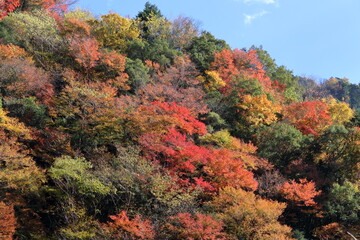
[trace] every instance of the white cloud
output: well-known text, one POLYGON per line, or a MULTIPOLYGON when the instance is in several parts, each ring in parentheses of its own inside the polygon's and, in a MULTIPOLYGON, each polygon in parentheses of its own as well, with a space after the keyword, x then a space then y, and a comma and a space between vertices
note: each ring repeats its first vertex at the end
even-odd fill
POLYGON ((264 10, 258 13, 252 14, 253 15, 244 14, 244 23, 248 25, 252 23, 252 21, 263 16, 268 13, 268 12, 264 10))
POLYGON ((256 3, 271 4, 276 4, 277 0, 241 0, 245 3, 256 3))

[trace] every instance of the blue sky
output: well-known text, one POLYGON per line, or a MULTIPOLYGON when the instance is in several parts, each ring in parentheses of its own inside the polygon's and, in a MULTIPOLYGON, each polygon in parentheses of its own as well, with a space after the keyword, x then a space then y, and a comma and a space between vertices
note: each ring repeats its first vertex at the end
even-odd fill
MULTIPOLYGON (((326 79, 330 77, 347 77, 353 83, 360 83, 360 0, 182 0, 178 1, 164 0, 152 0, 151 3, 157 5, 165 17, 172 19, 180 15, 191 17, 201 23, 201 29, 209 31, 216 37, 225 40, 233 48, 248 48, 253 45, 261 46, 269 52, 279 65, 284 65, 298 75, 312 77, 318 80, 326 79)), ((79 0, 75 5, 90 11, 97 16, 113 11, 123 16, 134 17, 139 11, 143 10, 146 0, 79 0)))

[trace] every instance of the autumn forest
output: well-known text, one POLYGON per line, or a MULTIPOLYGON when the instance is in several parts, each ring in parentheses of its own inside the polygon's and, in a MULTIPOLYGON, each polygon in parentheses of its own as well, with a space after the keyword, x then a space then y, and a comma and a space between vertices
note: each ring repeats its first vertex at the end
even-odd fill
POLYGON ((233 49, 223 40, 200 28, 192 18, 182 16, 169 20, 157 6, 148 2, 135 18, 124 17, 112 12, 98 17, 82 9, 69 10, 68 0, 1 0, 0 5, 0 239, 40 239, 207 240, 305 240, 360 239, 360 85, 350 83, 348 79, 335 77, 319 82, 309 78, 294 75, 291 70, 279 65, 260 45, 247 49, 233 49))

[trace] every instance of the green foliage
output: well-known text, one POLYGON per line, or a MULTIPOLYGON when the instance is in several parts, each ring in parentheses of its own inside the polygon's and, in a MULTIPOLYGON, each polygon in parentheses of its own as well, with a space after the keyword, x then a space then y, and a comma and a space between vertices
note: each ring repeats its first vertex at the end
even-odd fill
POLYGON ((73 18, 88 22, 92 22, 96 20, 96 19, 92 14, 91 12, 78 8, 74 10, 65 14, 65 19, 69 19, 73 18))
POLYGON ((87 215, 86 210, 77 203, 72 198, 68 198, 64 202, 60 204, 59 208, 61 209, 61 216, 63 219, 62 225, 57 231, 57 236, 59 239, 80 240, 95 239, 101 236, 100 233, 101 233, 100 228, 98 222, 93 219, 92 217, 87 215))
POLYGON ((270 76, 273 81, 277 81, 281 84, 285 84, 286 85, 286 89, 285 90, 284 95, 288 100, 290 102, 296 102, 300 100, 301 92, 301 88, 298 82, 299 79, 293 75, 292 71, 288 70, 285 66, 280 66, 276 68, 276 69, 270 76))
POLYGON ((203 122, 206 124, 208 131, 208 132, 213 133, 211 132, 217 131, 221 129, 226 127, 226 121, 223 119, 222 119, 220 115, 215 112, 209 112, 204 118, 203 122))
POLYGON ((203 72, 208 69, 210 65, 214 60, 214 54, 215 52, 219 52, 225 48, 230 48, 224 40, 220 40, 215 38, 211 33, 207 32, 202 32, 201 36, 193 38, 193 40, 187 50, 190 54, 192 60, 197 66, 200 71, 203 72))
POLYGON ((169 43, 166 39, 162 38, 156 38, 150 42, 144 41, 133 41, 129 44, 128 57, 132 59, 141 59, 142 61, 149 60, 159 63, 162 67, 170 66, 176 56, 180 55, 180 52, 170 47, 169 43))
POLYGON ((38 103, 35 97, 25 97, 27 98, 17 99, 12 99, 10 100, 5 102, 5 106, 10 112, 9 116, 14 117, 16 117, 21 121, 32 127, 34 127, 43 128, 48 120, 47 111, 45 106, 38 103))
POLYGON ((146 2, 144 10, 138 13, 139 14, 135 17, 143 21, 149 21, 150 19, 150 18, 154 17, 158 18, 162 17, 161 11, 159 10, 157 6, 148 2, 146 2))
POLYGON ((326 204, 327 214, 330 217, 335 220, 339 220, 346 223, 359 223, 360 219, 360 195, 359 186, 348 181, 346 181, 342 184, 334 183, 331 189, 329 194, 329 198, 326 204))
POLYGON ((59 33, 57 24, 54 18, 50 17, 46 12, 39 10, 35 10, 31 12, 24 12, 12 13, 7 17, 2 20, 2 24, 7 28, 12 35, 6 37, 8 40, 15 39, 14 44, 18 43, 28 51, 32 53, 37 57, 47 58, 49 56, 54 56, 58 52, 64 47, 64 42, 59 33))
POLYGON ((259 156, 265 158, 269 159, 271 163, 275 164, 277 167, 282 168, 286 167, 292 160, 296 160, 300 158, 305 146, 309 143, 310 138, 304 135, 298 130, 294 127, 285 123, 275 123, 269 126, 264 126, 258 130, 257 135, 258 148, 258 152, 259 156))
POLYGON ((62 191, 68 195, 75 195, 79 194, 85 197, 95 197, 95 195, 104 195, 108 194, 113 190, 108 186, 103 183, 100 178, 95 177, 93 173, 91 172, 92 164, 83 158, 73 158, 69 156, 64 156, 56 159, 53 165, 49 170, 49 174, 56 184, 62 191))
POLYGON ((262 49, 262 47, 257 48, 253 46, 252 49, 256 49, 258 57, 261 61, 264 66, 264 69, 269 77, 270 77, 272 81, 276 81, 281 84, 285 84, 286 86, 285 90, 283 94, 289 102, 295 102, 299 101, 301 96, 302 90, 299 83, 299 78, 293 75, 292 71, 288 70, 285 66, 278 66, 275 61, 275 59, 272 59, 270 55, 267 51, 262 49))
POLYGON ((327 180, 331 182, 349 180, 354 181, 358 180, 358 175, 360 159, 360 145, 358 144, 360 139, 360 133, 358 129, 347 128, 341 125, 331 125, 323 135, 319 137, 315 143, 317 153, 315 153, 315 161, 321 165, 322 170, 327 176, 327 180))
POLYGON ((150 162, 141 156, 138 148, 132 147, 126 148, 118 148, 119 156, 110 160, 108 164, 103 165, 96 174, 110 182, 115 189, 116 187, 118 199, 122 199, 120 203, 130 207, 134 205, 147 212, 151 212, 153 214, 170 214, 175 212, 180 208, 184 210, 190 209, 194 207, 194 201, 196 196, 196 192, 192 192, 188 190, 180 188, 168 173, 163 171, 156 165, 150 162))
POLYGON ((133 60, 129 58, 127 58, 126 63, 126 68, 125 72, 129 75, 129 79, 128 82, 133 92, 134 92, 142 87, 151 81, 151 80, 148 74, 149 72, 149 68, 145 66, 141 60, 137 59, 133 60))
POLYGON ((307 238, 305 238, 304 232, 303 232, 299 230, 295 229, 294 231, 293 229, 293 233, 292 237, 298 240, 307 240, 307 238))
POLYGON ((71 140, 74 148, 86 149, 89 150, 94 147, 123 140, 124 134, 124 126, 122 122, 121 114, 124 109, 115 107, 117 99, 114 97, 117 93, 117 89, 109 85, 95 83, 89 84, 84 84, 74 81, 61 92, 54 101, 54 105, 50 115, 56 119, 54 125, 60 129, 72 134, 71 140))

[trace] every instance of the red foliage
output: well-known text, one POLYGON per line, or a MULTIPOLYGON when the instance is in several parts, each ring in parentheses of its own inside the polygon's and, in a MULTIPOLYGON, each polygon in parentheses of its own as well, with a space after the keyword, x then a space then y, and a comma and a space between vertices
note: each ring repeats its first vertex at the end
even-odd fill
POLYGON ((6 81, 2 81, 4 82, 0 85, 4 84, 9 94, 12 97, 37 96, 43 103, 48 104, 52 101, 51 100, 54 93, 54 88, 50 81, 49 75, 47 74, 41 69, 34 66, 33 62, 27 59, 23 60, 24 59, 14 58, 7 60, 3 61, 0 67, 1 69, 0 78, 5 79, 14 79, 14 82, 6 81))
POLYGON ((0 1, 0 19, 1 19, 6 16, 10 13, 14 11, 16 8, 20 6, 20 0, 4 0, 0 1))
POLYGON ((72 0, 31 0, 29 1, 33 4, 40 6, 49 12, 55 19, 60 20, 64 13, 66 13, 68 10, 68 5, 72 3, 74 1, 72 0))
POLYGON ((190 135, 195 134, 203 135, 207 133, 205 124, 195 119, 191 113, 187 108, 180 106, 175 103, 168 103, 155 101, 151 104, 154 106, 154 110, 162 114, 166 114, 177 120, 177 123, 181 131, 190 135))
POLYGON ((230 86, 233 80, 233 78, 241 75, 245 77, 257 79, 264 88, 265 90, 270 91, 272 88, 272 83, 270 79, 266 74, 265 70, 263 70, 263 66, 261 62, 257 57, 256 50, 251 50, 247 52, 242 50, 236 49, 232 51, 224 48, 224 50, 215 54, 215 61, 211 64, 211 68, 217 71, 222 79, 228 84, 221 90, 226 93, 230 86))
POLYGON ((204 214, 200 214, 198 213, 193 216, 189 213, 180 213, 175 216, 169 218, 169 223, 165 225, 165 229, 171 234, 171 239, 192 240, 217 240, 226 239, 226 235, 222 232, 223 224, 222 222, 204 214))
MULTIPOLYGON (((29 6, 40 6, 49 12, 50 12, 51 15, 57 19, 60 19, 60 15, 61 16, 68 11, 68 5, 73 1, 71 0, 26 0, 29 6)), ((6 16, 20 7, 22 1, 18 0, 3 0, 1 1, 0 2, 0 19, 6 16)))
POLYGON ((188 186, 190 179, 193 179, 192 184, 193 188, 197 186, 205 190, 214 190, 210 183, 206 182, 201 178, 195 177, 199 175, 201 166, 207 163, 209 156, 209 151, 204 147, 199 147, 192 142, 187 140, 186 136, 174 129, 170 129, 167 134, 160 136, 156 134, 144 134, 140 139, 141 145, 145 147, 144 150, 151 159, 160 161, 170 172, 174 176, 180 177, 179 182, 188 186))
POLYGON ((280 191, 285 198, 286 199, 293 202, 297 205, 302 206, 315 206, 314 198, 319 195, 320 195, 321 191, 316 191, 315 184, 314 182, 310 181, 310 182, 305 179, 300 179, 298 183, 293 180, 284 184, 280 189, 280 191))
POLYGON ((82 37, 78 35, 74 35, 70 40, 70 47, 72 55, 74 56, 76 61, 83 67, 87 70, 88 70, 94 67, 100 56, 99 50, 99 46, 97 40, 94 38, 86 37, 82 37))
POLYGON ((213 150, 209 155, 209 159, 207 164, 204 168, 205 172, 212 178, 212 184, 218 189, 228 186, 236 188, 242 188, 254 191, 258 188, 258 182, 254 178, 253 173, 249 171, 244 168, 244 163, 239 159, 234 157, 234 153, 232 151, 224 149, 220 149, 218 150, 213 150))
POLYGON ((207 112, 207 107, 203 100, 205 95, 200 85, 200 82, 196 79, 200 74, 196 69, 195 65, 191 62, 190 58, 186 56, 187 57, 178 57, 174 60, 174 64, 164 72, 159 71, 159 66, 151 62, 147 62, 148 66, 154 73, 152 74, 155 82, 142 87, 137 93, 143 100, 150 101, 158 101, 175 102, 181 106, 188 108, 192 113, 197 114, 207 112))
POLYGON ((240 74, 240 70, 235 66, 235 62, 234 55, 232 51, 227 49, 224 49, 223 51, 215 53, 214 60, 215 61, 211 64, 211 68, 216 70, 221 78, 228 84, 232 81, 232 78, 237 76, 240 74))
POLYGON ((104 225, 104 228, 110 232, 113 236, 119 239, 140 239, 138 240, 154 239, 155 233, 151 224, 150 220, 142 220, 138 214, 135 218, 131 219, 130 220, 125 210, 116 215, 108 216, 113 220, 104 225))
POLYGON ((291 124, 292 124, 304 134, 311 134, 316 136, 326 127, 332 123, 331 118, 329 114, 329 108, 326 103, 319 101, 313 101, 309 102, 294 103, 288 106, 285 110, 285 120, 291 124))
POLYGON ((189 135, 196 134, 203 135, 207 132, 205 124, 197 120, 191 112, 187 108, 180 106, 174 102, 170 103, 163 102, 157 101, 153 101, 150 105, 146 106, 142 106, 138 109, 133 117, 137 124, 137 128, 141 129, 145 132, 153 132, 160 133, 169 128, 176 128, 181 132, 189 135))
POLYGON ((3 202, 0 202, 0 239, 10 240, 12 239, 16 229, 16 218, 15 218, 13 205, 8 205, 3 202))

